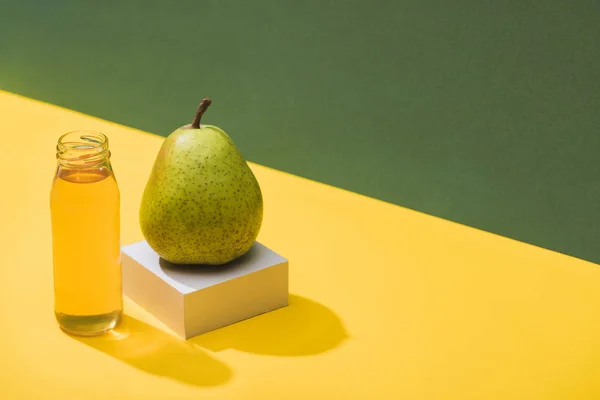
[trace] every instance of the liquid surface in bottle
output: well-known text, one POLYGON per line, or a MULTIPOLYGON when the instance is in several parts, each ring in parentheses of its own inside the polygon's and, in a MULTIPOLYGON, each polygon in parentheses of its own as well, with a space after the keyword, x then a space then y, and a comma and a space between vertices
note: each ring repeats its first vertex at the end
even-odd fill
POLYGON ((51 193, 51 211, 52 223, 55 302, 55 313, 60 326, 64 329, 73 333, 94 335, 110 329, 117 324, 122 312, 122 293, 120 239, 119 192, 116 180, 109 168, 102 167, 88 170, 74 169, 59 169, 54 181, 51 193))

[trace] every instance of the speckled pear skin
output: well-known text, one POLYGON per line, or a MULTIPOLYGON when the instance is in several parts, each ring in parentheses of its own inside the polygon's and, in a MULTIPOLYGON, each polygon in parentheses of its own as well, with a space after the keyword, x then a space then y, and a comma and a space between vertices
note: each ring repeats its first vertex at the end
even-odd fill
POLYGON ((259 184, 248 165, 228 135, 216 126, 201 125, 199 130, 187 125, 176 130, 165 139, 157 156, 143 194, 139 215, 141 230, 150 247, 164 259, 174 264, 196 264, 219 265, 229 262, 245 254, 256 240, 263 219, 263 200, 259 184))

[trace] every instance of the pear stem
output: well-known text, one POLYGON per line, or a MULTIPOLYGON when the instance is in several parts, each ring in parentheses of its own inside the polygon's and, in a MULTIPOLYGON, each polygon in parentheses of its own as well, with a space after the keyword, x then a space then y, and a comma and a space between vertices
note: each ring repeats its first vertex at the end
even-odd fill
POLYGON ((191 127, 195 129, 199 129, 200 127, 200 122, 202 117, 204 113, 212 103, 211 99, 205 97, 201 101, 198 108, 191 125, 191 127))

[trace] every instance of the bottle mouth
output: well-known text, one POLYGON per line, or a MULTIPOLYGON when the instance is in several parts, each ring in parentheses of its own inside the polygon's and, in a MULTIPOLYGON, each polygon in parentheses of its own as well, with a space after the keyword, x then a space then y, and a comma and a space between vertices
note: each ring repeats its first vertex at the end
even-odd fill
POLYGON ((110 153, 108 145, 108 138, 103 134, 99 132, 88 130, 79 130, 63 134, 58 140, 56 148, 56 156, 60 163, 76 166, 86 166, 99 163, 110 157, 110 153))

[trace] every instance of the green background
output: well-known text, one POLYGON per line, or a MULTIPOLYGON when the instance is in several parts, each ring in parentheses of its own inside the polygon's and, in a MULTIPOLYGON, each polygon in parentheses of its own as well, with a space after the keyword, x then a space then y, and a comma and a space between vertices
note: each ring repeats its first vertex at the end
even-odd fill
POLYGON ((49 102, 165 136, 180 125, 190 122, 201 96, 211 96, 214 101, 203 122, 218 125, 229 133, 248 160, 561 252, 600 263, 600 165, 596 156, 600 147, 600 3, 596 1, 492 1, 488 0, 420 1, 0 1, 0 88, 49 102))

